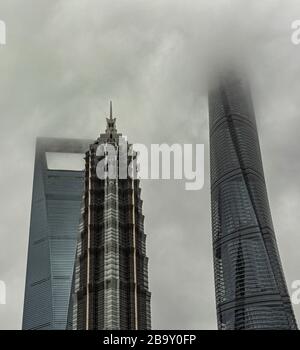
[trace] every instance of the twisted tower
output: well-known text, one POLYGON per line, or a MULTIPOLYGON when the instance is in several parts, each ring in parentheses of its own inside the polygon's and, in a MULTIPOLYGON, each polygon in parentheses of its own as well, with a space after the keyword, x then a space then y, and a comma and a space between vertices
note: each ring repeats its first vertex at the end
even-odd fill
POLYGON ((222 77, 213 88, 209 96, 210 133, 211 183, 211 200, 215 282, 218 323, 219 329, 296 329, 297 327, 285 281, 274 232, 268 200, 255 119, 249 88, 245 80, 231 73, 222 77))

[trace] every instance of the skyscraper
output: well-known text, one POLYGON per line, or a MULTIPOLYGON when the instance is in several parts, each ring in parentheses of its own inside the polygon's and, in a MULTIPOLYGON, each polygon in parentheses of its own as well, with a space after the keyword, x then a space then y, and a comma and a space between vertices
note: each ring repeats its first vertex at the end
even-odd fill
POLYGON ((83 330, 108 329, 115 330, 120 329, 125 330, 150 329, 151 325, 150 304, 150 293, 148 289, 148 259, 146 255, 146 236, 144 232, 144 217, 142 213, 141 191, 138 180, 127 175, 120 177, 119 169, 126 169, 135 156, 129 152, 130 146, 122 135, 116 131, 116 120, 112 115, 112 105, 110 115, 107 121, 107 129, 90 147, 86 154, 85 181, 83 201, 81 210, 82 214, 74 272, 73 291, 70 302, 69 325, 72 329, 83 330), (97 171, 98 162, 104 162, 109 173, 111 164, 116 172, 114 177, 110 174, 101 178, 97 171), (109 149, 115 151, 112 155, 109 149))
POLYGON ((47 162, 47 153, 76 153, 84 155, 89 145, 89 141, 81 140, 38 138, 36 147, 30 229, 26 282, 23 319, 23 329, 66 329, 68 307, 76 248, 81 201, 83 191, 84 177, 83 171, 49 169, 47 162))
POLYGON ((234 73, 223 76, 214 87, 209 96, 210 133, 211 183, 211 200, 215 282, 218 323, 219 329, 296 329, 297 327, 285 281, 275 237, 269 206, 254 112, 248 85, 245 79, 238 77, 234 73))

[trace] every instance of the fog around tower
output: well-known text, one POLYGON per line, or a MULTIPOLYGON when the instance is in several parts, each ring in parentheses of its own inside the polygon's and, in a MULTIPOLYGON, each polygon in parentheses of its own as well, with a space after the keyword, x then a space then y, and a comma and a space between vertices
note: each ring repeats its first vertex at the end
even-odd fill
MULTIPOLYGON (((300 238, 297 225, 300 208, 299 178, 300 170, 300 149, 297 141, 300 130, 300 66, 299 62, 300 46, 292 44, 292 22, 300 18, 300 3, 296 0, 243 1, 155 0, 151 1, 125 0, 2 0, 0 6, 0 20, 5 21, 7 30, 6 45, 0 45, 1 166, 0 279, 7 284, 7 305, 0 305, 0 329, 20 328, 23 308, 27 247, 28 243, 35 140, 39 136, 95 139, 104 132, 109 111, 109 101, 113 99, 117 128, 131 143, 158 144, 205 144, 205 185, 201 191, 185 191, 184 182, 144 180, 142 185, 149 266, 150 289, 152 293, 152 321, 154 329, 216 329, 216 323, 210 215, 207 77, 229 57, 248 67, 251 83, 266 180, 274 226, 288 287, 295 280, 300 280, 299 255, 300 238)), ((300 305, 293 305, 297 319, 300 324, 300 305)))

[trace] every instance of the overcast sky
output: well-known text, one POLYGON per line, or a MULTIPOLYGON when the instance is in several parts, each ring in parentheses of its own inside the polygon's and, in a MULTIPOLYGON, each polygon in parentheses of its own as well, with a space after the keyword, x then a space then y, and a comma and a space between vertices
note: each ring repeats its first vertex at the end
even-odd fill
MULTIPOLYGON (((0 329, 21 328, 32 186, 35 137, 40 136, 83 138, 94 139, 104 130, 109 100, 113 100, 118 130, 128 136, 129 141, 136 143, 200 143, 205 145, 205 187, 200 191, 188 192, 181 181, 144 181, 142 195, 144 200, 145 228, 148 238, 148 247, 153 328, 188 329, 216 329, 216 321, 213 275, 211 227, 210 222, 208 138, 208 112, 205 80, 213 58, 221 59, 227 50, 239 57, 248 57, 247 64, 251 72, 252 85, 266 178, 273 219, 287 283, 300 279, 299 251, 300 247, 299 219, 300 205, 299 177, 300 173, 300 149, 298 143, 300 132, 300 47, 291 43, 291 22, 300 18, 300 0, 229 1, 221 0, 143 0, 0 0, 0 19, 7 24, 7 45, 0 47, 0 147, 1 160, 0 233, 0 279, 7 283, 7 306, 0 305, 0 329)), ((300 324, 300 304, 294 308, 300 324)))

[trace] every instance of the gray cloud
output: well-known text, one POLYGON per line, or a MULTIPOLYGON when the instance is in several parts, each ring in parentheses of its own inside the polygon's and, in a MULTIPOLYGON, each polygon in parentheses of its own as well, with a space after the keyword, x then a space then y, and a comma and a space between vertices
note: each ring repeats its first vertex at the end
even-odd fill
MULTIPOLYGON (((198 192, 185 192, 183 183, 143 181, 143 194, 150 263, 150 283, 152 294, 153 328, 216 328, 209 203, 208 138, 208 121, 206 95, 206 79, 213 62, 221 62, 229 53, 239 59, 243 58, 250 69, 266 176, 277 237, 288 284, 300 277, 298 248, 300 240, 297 230, 297 218, 300 208, 299 175, 300 171, 298 137, 300 130, 299 112, 300 70, 299 60, 300 48, 291 44, 291 21, 300 18, 300 1, 267 0, 263 1, 204 1, 154 0, 150 2, 134 0, 7 0, 2 0, 0 6, 0 18, 7 23, 7 45, 0 48, 0 97, 1 127, 0 150, 3 170, 1 174, 0 278, 6 281, 8 290, 8 304, 0 307, 0 329, 21 328, 32 182, 35 136, 94 138, 104 130, 109 100, 113 99, 118 128, 133 143, 204 143, 206 148, 206 180, 204 189, 198 192)), ((294 306, 299 321, 300 306, 294 306)))

